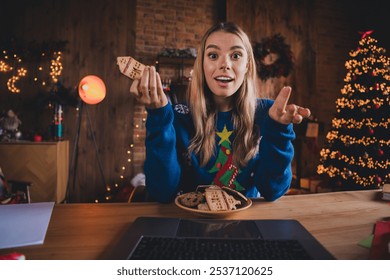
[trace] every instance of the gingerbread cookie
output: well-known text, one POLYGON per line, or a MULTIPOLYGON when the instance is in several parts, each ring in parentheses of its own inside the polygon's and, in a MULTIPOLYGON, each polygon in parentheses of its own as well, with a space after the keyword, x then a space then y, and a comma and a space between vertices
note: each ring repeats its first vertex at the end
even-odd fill
POLYGON ((241 201, 236 199, 231 195, 230 195, 223 189, 217 186, 211 186, 205 189, 205 195, 207 203, 211 211, 222 211, 235 210, 237 209, 237 205, 241 205, 241 201))
POLYGON ((223 211, 228 210, 228 206, 227 205, 224 197, 223 192, 219 187, 210 187, 205 190, 205 195, 207 203, 211 211, 223 211))
POLYGON ((140 79, 142 76, 143 70, 144 72, 145 65, 144 65, 133 58, 129 56, 125 56, 127 57, 117 57, 117 63, 121 73, 131 79, 140 79))
POLYGON ((182 197, 180 199, 180 203, 185 206, 188 207, 196 207, 201 203, 204 201, 204 197, 202 193, 198 192, 192 192, 182 195, 182 197))

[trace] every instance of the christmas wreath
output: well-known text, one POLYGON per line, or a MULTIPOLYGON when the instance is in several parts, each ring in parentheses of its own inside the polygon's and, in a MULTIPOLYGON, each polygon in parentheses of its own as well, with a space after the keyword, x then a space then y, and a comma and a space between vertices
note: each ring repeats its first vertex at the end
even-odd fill
POLYGON ((279 34, 272 35, 274 36, 263 38, 260 43, 255 43, 253 50, 257 68, 258 75, 262 80, 266 80, 270 78, 283 76, 286 77, 289 75, 293 68, 293 55, 290 46, 285 43, 285 38, 279 34))

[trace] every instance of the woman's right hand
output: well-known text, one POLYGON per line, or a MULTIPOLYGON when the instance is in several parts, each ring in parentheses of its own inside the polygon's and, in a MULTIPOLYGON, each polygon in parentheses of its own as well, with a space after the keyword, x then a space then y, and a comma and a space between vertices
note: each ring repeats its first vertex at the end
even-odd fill
POLYGON ((154 66, 147 66, 144 70, 141 79, 134 80, 130 88, 130 92, 136 99, 139 102, 149 109, 155 109, 163 107, 167 105, 168 101, 167 97, 163 90, 161 79, 159 74, 154 66))

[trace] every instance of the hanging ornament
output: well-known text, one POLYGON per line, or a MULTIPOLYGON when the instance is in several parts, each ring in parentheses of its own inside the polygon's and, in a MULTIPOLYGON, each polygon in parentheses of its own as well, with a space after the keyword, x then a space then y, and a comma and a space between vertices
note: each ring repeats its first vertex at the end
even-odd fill
POLYGON ((369 129, 368 131, 369 135, 374 135, 374 131, 375 132, 373 128, 369 128, 369 129))
POLYGON ((376 83, 376 90, 379 90, 379 85, 380 84, 376 83))
POLYGON ((364 159, 368 159, 369 155, 366 151, 363 156, 364 159))
POLYGON ((374 180, 376 184, 381 184, 382 180, 382 178, 381 177, 377 175, 374 180))
POLYGON ((374 109, 376 109, 376 110, 380 108, 381 107, 379 103, 377 103, 374 105, 374 109))
POLYGON ((383 156, 384 155, 384 151, 381 149, 379 149, 378 152, 378 156, 383 156))

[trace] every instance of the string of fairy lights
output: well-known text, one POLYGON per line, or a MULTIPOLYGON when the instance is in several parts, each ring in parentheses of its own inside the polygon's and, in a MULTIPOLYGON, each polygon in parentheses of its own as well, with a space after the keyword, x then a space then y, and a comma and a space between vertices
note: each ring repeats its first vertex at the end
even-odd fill
POLYGON ((333 119, 332 120, 332 126, 335 128, 339 129, 343 127, 345 127, 349 129, 353 129, 353 128, 357 129, 361 129, 365 127, 372 127, 370 128, 382 127, 386 129, 390 127, 390 118, 384 119, 384 121, 379 123, 374 121, 373 118, 364 118, 360 121, 351 118, 349 119, 339 118, 341 119, 335 118, 333 119))
MULTIPOLYGON (((134 130, 133 140, 134 142, 127 146, 125 150, 126 150, 119 167, 118 173, 118 177, 113 180, 115 182, 106 186, 105 193, 94 200, 95 203, 115 202, 117 198, 116 197, 122 188, 131 187, 128 180, 129 178, 126 177, 126 172, 133 166, 134 149, 140 145, 144 146, 145 127, 147 112, 144 108, 141 112, 134 116, 133 122, 134 130)), ((134 174, 134 169, 133 172, 129 172, 134 174)))
POLYGON ((133 159, 133 154, 132 150, 134 149, 134 145, 132 142, 126 149, 125 155, 122 160, 119 171, 118 177, 114 182, 113 184, 108 184, 106 187, 105 193, 94 201, 96 203, 109 202, 113 200, 113 195, 116 194, 123 185, 123 181, 126 179, 125 175, 127 170, 132 163, 133 159))
POLYGON ((40 53, 41 57, 38 64, 30 62, 11 50, 3 50, 0 59, 0 73, 8 74, 7 89, 12 93, 20 93, 21 91, 17 84, 24 78, 26 78, 29 74, 32 75, 32 80, 36 83, 42 86, 53 83, 57 83, 58 79, 61 75, 63 70, 62 59, 62 51, 44 52, 44 51, 40 53), (29 65, 30 69, 28 70, 29 65))
POLYGON ((359 42, 359 47, 349 53, 351 58, 344 64, 348 72, 344 80, 346 84, 341 90, 341 97, 336 100, 337 117, 332 119, 332 128, 326 135, 328 146, 320 151, 321 161, 317 168, 317 174, 327 174, 330 178, 337 179, 340 186, 347 182, 358 187, 379 187, 390 179, 390 165, 389 152, 390 142, 388 130, 390 126, 389 108, 390 104, 390 58, 385 55, 385 49, 377 46, 377 40, 365 34, 359 42))
POLYGON ((3 39, 0 43, 0 74, 6 77, 7 83, 6 81, 7 89, 12 93, 20 93, 23 86, 30 85, 30 83, 20 84, 25 81, 32 81, 31 86, 49 86, 58 82, 63 70, 62 56, 68 41, 52 41, 48 42, 24 41, 11 38, 7 39, 3 39))

